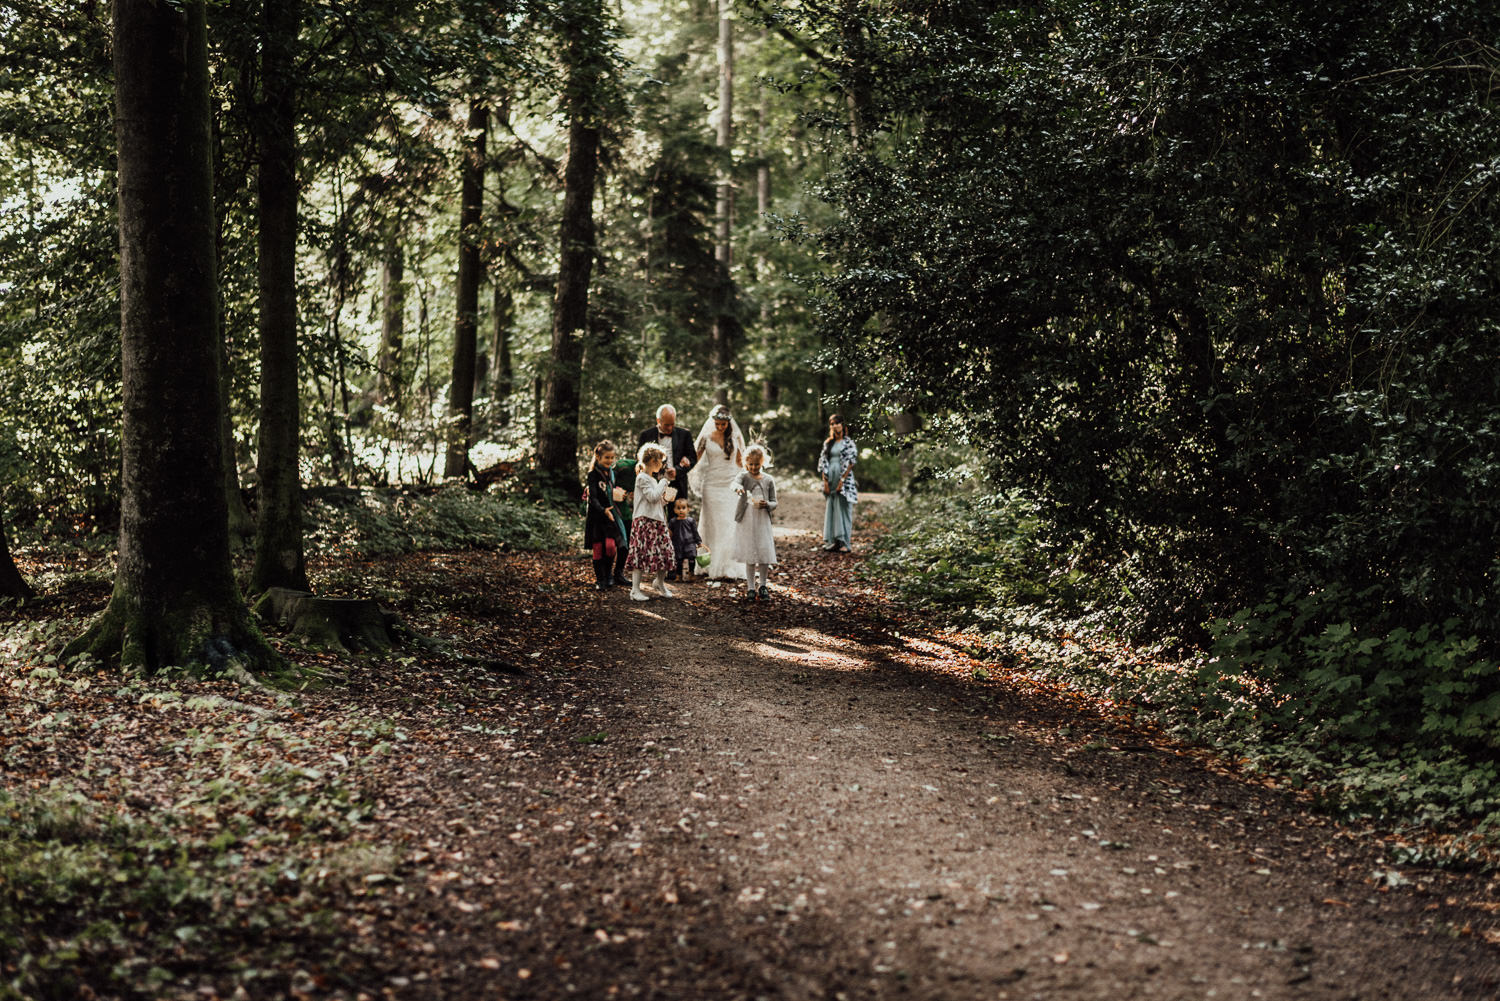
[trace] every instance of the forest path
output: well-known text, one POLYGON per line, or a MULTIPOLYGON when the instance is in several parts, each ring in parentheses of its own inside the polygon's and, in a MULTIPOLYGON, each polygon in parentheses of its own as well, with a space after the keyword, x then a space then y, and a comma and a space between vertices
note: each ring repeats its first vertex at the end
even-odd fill
MULTIPOLYGON (((1500 971, 1493 934, 1470 929, 1474 877, 1435 872, 1388 876, 1378 842, 1307 811, 1291 799, 1215 770, 1210 762, 1097 715, 1086 702, 1017 678, 978 682, 962 650, 858 582, 850 557, 821 553, 814 539, 786 531, 771 603, 745 604, 734 586, 700 582, 674 585, 678 598, 631 602, 622 588, 601 596, 567 583, 555 606, 568 629, 546 653, 554 678, 567 665, 579 690, 557 707, 560 732, 496 773, 487 757, 417 779, 447 818, 432 851, 455 862, 450 887, 467 886, 459 915, 435 898, 415 927, 447 926, 435 946, 448 983, 431 996, 729 998, 1348 999, 1493 999, 1500 971)), ((788 497, 783 522, 807 524, 818 498, 788 497)))

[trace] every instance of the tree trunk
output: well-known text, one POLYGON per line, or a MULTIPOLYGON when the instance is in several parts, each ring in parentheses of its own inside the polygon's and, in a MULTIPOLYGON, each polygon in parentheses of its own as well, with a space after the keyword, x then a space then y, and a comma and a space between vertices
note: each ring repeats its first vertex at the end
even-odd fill
POLYGON ((249 589, 256 594, 275 586, 308 590, 302 536, 300 482, 300 405, 297 331, 296 244, 299 195, 295 138, 295 51, 300 21, 300 0, 263 0, 262 99, 256 121, 258 152, 258 268, 261 381, 257 464, 258 494, 256 553, 249 589))
MULTIPOLYGON (((777 403, 779 392, 772 362, 775 344, 772 322, 771 297, 767 292, 769 266, 764 250, 769 240, 766 222, 771 204, 771 177, 768 138, 769 103, 768 88, 762 88, 758 111, 758 133, 759 163, 757 168, 756 187, 760 252, 758 256, 756 271, 760 304, 759 317, 759 332, 765 351, 765 372, 762 382, 762 402, 768 410, 777 403)), ((763 48, 769 33, 762 30, 761 41, 763 48)))
POLYGON ((34 591, 16 567, 9 549, 3 520, 0 520, 0 598, 9 598, 23 601, 33 596, 34 591))
POLYGON ((382 331, 378 361, 377 401, 390 407, 400 407, 402 391, 401 373, 406 289, 404 275, 404 252, 398 238, 393 236, 389 241, 382 269, 382 331))
POLYGON ((385 612, 374 599, 341 599, 317 597, 307 592, 273 587, 257 600, 254 611, 264 621, 280 626, 318 648, 331 648, 345 653, 363 650, 380 652, 394 647, 399 618, 393 613, 385 612))
POLYGON ((488 394, 490 389, 490 359, 489 346, 477 353, 475 364, 475 376, 473 389, 476 400, 488 394))
POLYGON ((488 108, 477 94, 471 98, 464 145, 461 188, 459 260, 455 302, 456 319, 448 413, 449 419, 444 477, 464 477, 467 473, 472 420, 476 365, 478 290, 482 273, 480 251, 488 108))
POLYGON ((256 524, 247 507, 241 489, 233 435, 233 422, 229 403, 231 386, 228 353, 221 302, 217 311, 217 329, 216 334, 220 388, 220 427, 221 449, 224 459, 224 486, 231 546, 237 552, 254 539, 256 524))
POLYGON ((870 84, 865 41, 862 26, 856 16, 862 9, 862 0, 843 0, 840 17, 843 55, 847 85, 845 101, 848 112, 848 129, 852 144, 856 149, 860 148, 865 138, 867 110, 871 102, 870 84))
POLYGON ((514 373, 511 352, 511 331, 515 311, 513 293, 493 279, 492 319, 493 323, 493 345, 492 349, 494 380, 492 392, 495 403, 495 414, 496 426, 501 429, 508 427, 511 419, 510 398, 514 390, 514 373))
POLYGON ((171 5, 147 0, 115 0, 113 44, 120 236, 122 425, 122 512, 114 590, 106 610, 84 635, 69 644, 64 656, 85 652, 147 671, 177 664, 215 671, 270 669, 282 663, 254 628, 231 575, 219 416, 218 311, 212 192, 209 87, 204 3, 171 5))
POLYGON ((586 326, 595 244, 593 209, 600 145, 598 94, 602 59, 591 40, 590 21, 603 21, 602 4, 594 0, 582 16, 574 15, 565 27, 565 56, 568 73, 566 97, 569 122, 569 145, 564 177, 564 200, 560 232, 560 262, 554 300, 551 360, 539 421, 537 456, 538 478, 543 486, 576 498, 579 484, 578 455, 578 428, 582 366, 582 337, 586 326))
POLYGON ((732 280, 732 242, 733 188, 730 164, 732 155, 734 54, 733 39, 733 0, 719 0, 719 33, 717 50, 719 70, 719 107, 717 125, 717 139, 721 160, 716 206, 716 234, 715 257, 719 267, 719 294, 712 335, 715 390, 716 402, 727 405, 734 358, 734 343, 738 328, 734 314, 734 294, 732 280))

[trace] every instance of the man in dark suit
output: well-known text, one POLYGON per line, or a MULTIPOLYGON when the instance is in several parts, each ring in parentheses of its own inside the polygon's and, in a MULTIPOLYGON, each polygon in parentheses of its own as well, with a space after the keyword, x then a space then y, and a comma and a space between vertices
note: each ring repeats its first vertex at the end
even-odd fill
MULTIPOLYGON (((675 408, 668 403, 657 408, 655 425, 642 431, 638 437, 637 445, 657 444, 667 453, 667 459, 664 469, 664 475, 669 485, 676 487, 678 497, 686 498, 688 494, 688 474, 698 461, 697 453, 692 434, 688 430, 678 427, 675 408)), ((669 522, 673 519, 673 505, 669 502, 666 506, 666 515, 669 522)), ((675 570, 667 577, 670 581, 678 578, 675 570)))

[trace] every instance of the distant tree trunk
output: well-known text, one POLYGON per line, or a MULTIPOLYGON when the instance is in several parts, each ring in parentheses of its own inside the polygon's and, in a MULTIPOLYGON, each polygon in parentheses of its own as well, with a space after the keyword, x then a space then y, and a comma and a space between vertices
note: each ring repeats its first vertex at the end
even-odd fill
MULTIPOLYGON (((771 174, 769 162, 768 134, 769 104, 768 88, 762 88, 757 114, 759 159, 756 181, 758 223, 761 250, 758 257, 756 271, 760 304, 759 331, 766 354, 765 374, 762 381, 762 402, 768 408, 775 405, 779 391, 772 364, 772 354, 777 340, 772 329, 771 297, 765 292, 769 266, 764 251, 768 238, 766 222, 771 203, 771 174)), ((763 46, 769 34, 763 30, 761 40, 763 46)))
POLYGON ((717 139, 721 160, 716 206, 716 236, 715 257, 719 267, 719 294, 712 335, 716 402, 729 403, 729 386, 734 360, 734 343, 738 328, 734 314, 734 295, 731 274, 732 263, 733 183, 730 169, 733 135, 733 81, 734 77, 733 0, 719 0, 719 31, 717 52, 719 69, 719 107, 717 125, 717 139))
POLYGON ((33 596, 34 591, 16 567, 9 549, 3 519, 0 519, 0 598, 10 598, 20 600, 26 600, 33 596))
POLYGON ((256 554, 249 587, 256 595, 274 586, 309 591, 303 550, 300 469, 300 405, 297 332, 296 244, 299 195, 295 138, 295 51, 300 22, 300 0, 263 0, 262 97, 256 121, 258 153, 258 268, 261 381, 257 467, 258 499, 256 554))
POLYGON ((388 244, 382 268, 382 332, 378 359, 377 396, 379 403, 398 408, 402 395, 401 367, 403 361, 404 317, 406 290, 404 272, 404 252, 398 238, 393 236, 388 244))
POLYGON ((847 67, 848 88, 845 98, 849 118, 848 129, 852 144, 856 149, 862 144, 866 130, 865 121, 871 98, 865 38, 862 26, 857 15, 861 12, 863 0, 843 0, 840 18, 843 54, 847 67))
POLYGON ((229 403, 231 382, 221 302, 217 314, 217 336, 220 389, 220 426, 221 448, 224 459, 224 485, 231 545, 236 552, 252 540, 256 531, 255 522, 246 505, 241 489, 233 435, 233 421, 229 403))
POLYGON ((510 398, 514 390, 514 373, 511 352, 511 328, 513 324, 515 311, 513 294, 498 281, 493 281, 492 319, 493 323, 493 343, 492 350, 494 379, 492 393, 495 403, 496 427, 501 428, 508 427, 511 419, 510 398))
POLYGON ((464 143, 461 190, 459 259, 456 292, 456 319, 448 413, 449 419, 444 477, 464 477, 468 469, 476 367, 478 292, 482 272, 480 249, 488 108, 477 94, 471 98, 464 143))
POLYGON ((64 656, 85 652, 148 671, 174 664, 220 670, 271 668, 282 663, 252 625, 231 573, 220 437, 217 297, 212 190, 209 87, 204 3, 115 0, 113 48, 120 237, 122 428, 122 511, 114 591, 106 609, 85 634, 69 644, 64 656))
POLYGON ((490 389, 489 377, 490 373, 490 360, 489 347, 478 352, 475 362, 475 375, 473 391, 476 399, 487 395, 490 389))
POLYGON ((601 0, 576 6, 564 27, 564 56, 569 74, 565 97, 569 123, 569 144, 564 176, 564 200, 560 230, 560 265, 554 297, 551 358, 538 427, 537 466, 541 485, 576 497, 580 480, 578 466, 578 429, 582 367, 582 335, 586 328, 591 277, 595 253, 593 206, 598 169, 600 134, 598 122, 602 62, 597 28, 605 20, 601 0))
MULTIPOLYGON (((217 313, 221 409, 221 446, 224 457, 224 483, 232 551, 238 552, 253 543, 256 526, 242 492, 235 443, 232 404, 233 376, 230 360, 228 332, 223 298, 221 293, 217 313)), ((252 78, 256 75, 249 60, 237 60, 232 68, 226 66, 226 76, 231 82, 231 95, 236 115, 243 115, 254 103, 252 78)), ((220 180, 232 171, 225 157, 215 158, 213 182, 217 207, 224 191, 239 188, 242 179, 236 166, 230 179, 220 180)), ((225 259, 225 210, 216 208, 215 233, 216 259, 222 264, 225 259)), ((214 114, 211 121, 213 148, 222 149, 223 138, 220 115, 214 114)))

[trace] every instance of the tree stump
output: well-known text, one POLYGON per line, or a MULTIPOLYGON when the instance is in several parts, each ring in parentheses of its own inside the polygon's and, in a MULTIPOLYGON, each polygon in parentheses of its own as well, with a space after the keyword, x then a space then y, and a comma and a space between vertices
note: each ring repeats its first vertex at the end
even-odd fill
POLYGON ((318 647, 335 648, 348 652, 363 650, 384 651, 394 646, 400 619, 394 613, 386 612, 373 599, 348 599, 317 597, 307 592, 283 588, 270 588, 255 603, 254 612, 265 621, 274 623, 318 647))

